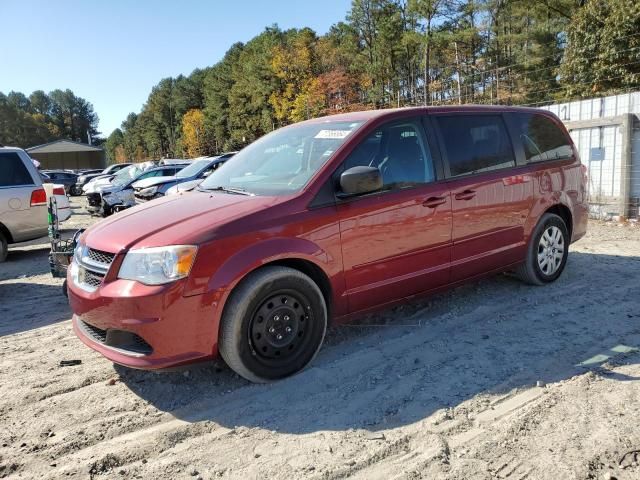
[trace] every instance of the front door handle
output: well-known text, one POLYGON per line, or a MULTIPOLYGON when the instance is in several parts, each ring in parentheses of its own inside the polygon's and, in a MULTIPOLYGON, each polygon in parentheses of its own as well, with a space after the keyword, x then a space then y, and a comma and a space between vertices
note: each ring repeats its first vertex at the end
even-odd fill
POLYGON ((455 199, 458 200, 470 200, 474 198, 476 194, 475 190, 471 190, 467 189, 462 192, 455 194, 455 199))
POLYGON ((434 208, 447 202, 446 197, 429 197, 428 199, 423 202, 424 207, 434 208))

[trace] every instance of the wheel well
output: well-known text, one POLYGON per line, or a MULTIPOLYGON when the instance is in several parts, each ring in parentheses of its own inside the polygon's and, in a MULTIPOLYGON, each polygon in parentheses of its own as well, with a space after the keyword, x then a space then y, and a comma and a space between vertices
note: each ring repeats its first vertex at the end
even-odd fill
POLYGON ((8 244, 9 244, 13 243, 13 239, 11 234, 7 227, 4 224, 0 223, 0 231, 4 236, 8 244))
POLYGON ((284 259, 271 262, 264 265, 261 267, 277 265, 291 268, 299 271, 310 277, 319 287, 323 295, 327 308, 328 318, 330 321, 332 308, 332 293, 331 284, 325 272, 320 267, 309 261, 301 259, 284 259))
POLYGON ((552 213, 557 215, 561 217, 564 221, 567 226, 570 240, 572 237, 573 225, 571 212, 567 206, 561 204, 557 204, 545 211, 545 213, 552 213))

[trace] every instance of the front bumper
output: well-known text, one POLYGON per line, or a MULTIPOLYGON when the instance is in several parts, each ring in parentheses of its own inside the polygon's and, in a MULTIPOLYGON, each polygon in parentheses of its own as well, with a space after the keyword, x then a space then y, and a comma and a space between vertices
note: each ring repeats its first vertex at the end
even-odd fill
POLYGON ((115 363, 134 368, 147 369, 160 369, 212 358, 217 355, 217 337, 219 320, 217 295, 206 295, 182 296, 184 281, 162 286, 147 286, 133 281, 117 279, 104 282, 95 292, 88 292, 75 285, 70 274, 68 280, 69 301, 73 312, 73 329, 81 341, 115 363))
POLYGON ((98 192, 94 192, 86 194, 87 204, 86 209, 91 213, 99 213, 102 209, 102 195, 98 192))

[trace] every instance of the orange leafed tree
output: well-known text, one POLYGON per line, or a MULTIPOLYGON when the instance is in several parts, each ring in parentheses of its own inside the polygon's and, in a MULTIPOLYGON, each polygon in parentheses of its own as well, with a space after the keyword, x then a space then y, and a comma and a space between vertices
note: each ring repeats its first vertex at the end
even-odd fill
POLYGON ((205 142, 204 115, 201 109, 191 109, 186 112, 182 120, 182 140, 184 149, 188 157, 192 158, 197 157, 202 155, 203 149, 205 142))

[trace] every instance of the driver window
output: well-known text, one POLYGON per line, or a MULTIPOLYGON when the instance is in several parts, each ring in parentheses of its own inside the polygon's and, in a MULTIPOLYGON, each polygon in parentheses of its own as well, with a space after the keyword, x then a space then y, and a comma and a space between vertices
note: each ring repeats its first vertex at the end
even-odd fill
POLYGON ((344 165, 345 170, 357 166, 373 166, 380 169, 383 179, 383 188, 390 189, 405 188, 434 181, 435 177, 432 158, 428 146, 424 144, 423 138, 420 132, 421 126, 418 122, 396 122, 384 125, 368 136, 351 152, 344 165))

